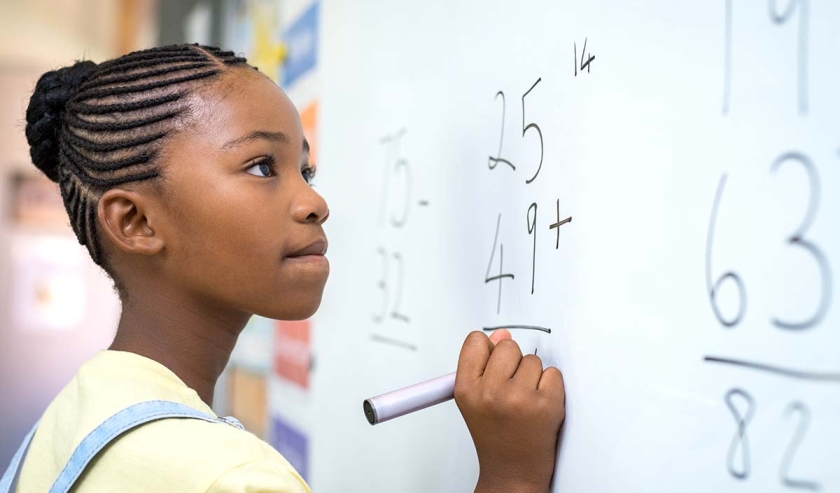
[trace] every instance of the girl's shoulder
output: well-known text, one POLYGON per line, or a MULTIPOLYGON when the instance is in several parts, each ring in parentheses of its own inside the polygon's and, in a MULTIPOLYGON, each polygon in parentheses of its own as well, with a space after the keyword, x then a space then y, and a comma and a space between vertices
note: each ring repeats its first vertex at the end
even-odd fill
MULTIPOLYGON (((80 493, 162 491, 205 492, 231 481, 244 481, 243 475, 267 478, 284 489, 257 489, 261 491, 308 491, 299 476, 282 456, 255 435, 225 423, 183 418, 167 418, 143 424, 121 435, 107 446, 89 464, 76 491, 80 493)), ((160 401, 177 403, 211 417, 216 417, 196 393, 162 365, 137 355, 106 350, 85 363, 49 406, 42 418, 24 462, 19 481, 20 491, 47 491, 81 441, 104 422, 121 411, 141 402, 160 401)))

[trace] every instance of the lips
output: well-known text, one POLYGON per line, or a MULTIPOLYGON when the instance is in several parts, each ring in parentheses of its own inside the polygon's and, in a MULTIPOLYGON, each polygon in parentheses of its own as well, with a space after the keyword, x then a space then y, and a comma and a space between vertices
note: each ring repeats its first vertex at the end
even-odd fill
POLYGON ((323 256, 326 254, 328 246, 327 242, 325 238, 320 238, 303 247, 298 249, 287 255, 288 258, 292 258, 310 256, 323 256))

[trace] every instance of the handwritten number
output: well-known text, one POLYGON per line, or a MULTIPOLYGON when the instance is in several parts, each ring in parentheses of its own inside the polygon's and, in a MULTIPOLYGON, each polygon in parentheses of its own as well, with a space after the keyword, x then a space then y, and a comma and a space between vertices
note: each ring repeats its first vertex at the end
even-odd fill
POLYGON ((528 227, 528 233, 533 235, 532 271, 531 292, 532 295, 534 292, 535 264, 536 246, 536 241, 537 203, 532 203, 529 208, 527 213, 528 227), (533 210, 533 218, 531 218, 531 213, 533 210))
POLYGON ((529 179, 526 179, 526 184, 529 184, 535 180, 539 173, 543 162, 544 150, 544 142, 540 127, 535 123, 529 123, 526 127, 525 120, 525 98, 537 85, 542 80, 540 78, 522 95, 522 134, 523 138, 528 130, 535 129, 538 133, 540 141, 540 159, 538 168, 533 177, 529 179))
POLYGON ((731 271, 726 272, 712 284, 711 262, 713 239, 716 219, 725 184, 728 175, 722 174, 715 197, 707 236, 706 259, 706 282, 712 309, 719 322, 726 327, 733 327, 742 321, 746 311, 746 292, 744 284, 739 275, 731 271), (722 285, 727 279, 735 282, 739 292, 739 308, 737 313, 734 318, 726 318, 719 310, 717 296, 722 285))
POLYGON ((394 216, 391 219, 392 226, 400 228, 406 225, 409 213, 411 200, 412 180, 412 176, 410 166, 407 160, 399 157, 394 166, 396 172, 403 170, 405 177, 405 188, 403 212, 400 217, 394 216))
MULTIPOLYGON (((791 19, 798 9, 799 19, 797 49, 797 79, 798 109, 800 116, 808 113, 808 33, 809 11, 809 0, 788 0, 787 7, 783 12, 779 13, 779 0, 768 0, 768 9, 770 20, 776 25, 783 25, 791 19)), ((732 33, 733 25, 732 0, 725 0, 724 53, 724 86, 722 111, 724 115, 728 114, 731 96, 732 64, 732 33)))
POLYGON ((379 314, 373 316, 373 321, 376 323, 383 323, 385 313, 387 313, 388 301, 388 289, 387 285, 388 273, 388 259, 387 254, 384 248, 381 247, 377 249, 377 254, 381 256, 382 260, 382 274, 376 286, 382 291, 382 308, 379 314))
POLYGON ((787 487, 817 491, 821 488, 817 482, 793 479, 789 476, 791 465, 794 457, 810 425, 810 412, 806 406, 800 402, 797 401, 790 404, 787 408, 785 413, 788 417, 795 412, 799 414, 799 421, 795 432, 785 451, 779 470, 779 475, 781 482, 787 487))
MULTIPOLYGON (((373 322, 382 324, 388 311, 388 307, 390 303, 390 287, 388 283, 389 275, 389 258, 388 253, 385 248, 381 247, 377 249, 377 254, 382 258, 382 274, 376 286, 382 291, 382 300, 381 309, 378 314, 373 315, 373 322)), ((391 256, 397 265, 397 274, 396 293, 393 306, 390 314, 391 318, 407 323, 411 322, 408 316, 400 312, 404 280, 404 264, 402 256, 400 252, 394 252, 391 256)))
POLYGON ((404 275, 404 265, 402 255, 398 252, 393 252, 392 257, 398 266, 397 271, 397 285, 394 305, 391 314, 391 318, 408 323, 410 322, 409 316, 399 312, 402 298, 404 275))
POLYGON ((799 7, 798 45, 797 66, 798 104, 800 114, 806 114, 808 110, 808 93, 807 89, 808 81, 807 55, 808 31, 808 0, 789 0, 788 6, 782 14, 778 13, 778 0, 768 0, 768 8, 770 19, 777 25, 781 25, 787 22, 794 14, 797 7, 799 7))
MULTIPOLYGON (((526 125, 525 120, 525 98, 537 85, 542 80, 539 77, 536 82, 522 95, 522 137, 524 138, 528 130, 533 129, 537 131, 540 142, 540 158, 538 167, 535 173, 530 179, 526 179, 526 184, 529 184, 535 180, 539 173, 543 164, 544 152, 544 142, 541 130, 538 124, 531 122, 526 125)), ((488 156, 488 167, 492 170, 496 168, 500 162, 508 165, 511 169, 516 170, 515 166, 508 160, 501 157, 504 133, 504 125, 506 114, 506 99, 503 91, 498 91, 493 99, 498 99, 501 95, 502 103, 502 121, 498 151, 497 156, 488 156)))
POLYGON ((490 156, 488 158, 488 166, 490 170, 495 169, 499 162, 506 164, 511 167, 511 169, 515 170, 515 166, 508 160, 501 158, 501 154, 502 150, 504 133, 504 127, 506 112, 506 103, 505 96, 503 91, 498 91, 495 96, 494 100, 501 96, 502 100, 502 119, 498 153, 496 157, 490 156))
MULTIPOLYGON (((585 38, 580 60, 580 71, 586 70, 590 74, 590 65, 593 60, 594 62, 595 56, 590 55, 584 62, 586 55, 586 45, 589 38, 585 38)), ((576 50, 576 43, 574 43, 575 69, 575 77, 578 73, 578 66, 576 50)))
POLYGON ((750 473, 750 462, 749 443, 747 433, 747 427, 753 416, 754 412, 754 402, 752 397, 745 391, 737 388, 733 388, 726 393, 724 399, 726 404, 733 416, 736 422, 737 428, 730 445, 727 457, 727 467, 731 475, 736 478, 742 480, 747 478, 750 473), (746 405, 746 410, 742 415, 735 402, 735 397, 739 397, 746 405), (739 448, 741 452, 741 465, 737 468, 736 457, 739 448))
POLYGON ((500 258, 499 261, 499 274, 491 276, 490 273, 492 267, 496 249, 498 243, 498 239, 500 227, 501 214, 499 214, 497 220, 497 224, 495 233, 493 246, 485 277, 485 284, 496 281, 499 281, 497 304, 497 314, 500 313, 500 303, 502 291, 502 282, 504 278, 514 279, 514 275, 510 273, 503 273, 503 245, 499 245, 500 258))
MULTIPOLYGON (((735 420, 737 428, 730 445, 727 456, 727 467, 730 474, 736 479, 744 480, 749 477, 751 469, 749 442, 747 432, 747 428, 755 413, 756 406, 752 396, 744 390, 737 388, 732 388, 725 394, 724 400, 735 420), (740 465, 738 460, 740 450, 740 465), (740 411, 744 405, 746 409, 740 411)), ((811 417, 809 409, 802 402, 794 401, 785 409, 785 416, 789 417, 794 413, 798 414, 799 418, 796 429, 784 452, 779 468, 779 477, 782 484, 789 488, 804 489, 814 491, 820 490, 820 486, 817 482, 790 478, 790 470, 795 456, 810 426, 811 417)))
POLYGON ((795 162, 800 163, 807 173, 810 185, 810 191, 808 207, 805 217, 798 228, 788 239, 789 244, 807 250, 814 258, 819 267, 822 284, 820 303, 815 313, 809 318, 803 321, 797 322, 784 321, 774 317, 772 321, 774 325, 783 329, 794 330, 801 330, 810 328, 820 323, 828 311, 831 295, 831 275, 828 260, 818 246, 804 238, 816 215, 819 203, 819 179, 816 168, 809 158, 801 153, 790 152, 782 155, 772 163, 771 170, 775 172, 785 162, 795 162))
POLYGON ((400 156, 399 147, 400 140, 408 130, 404 128, 395 133, 387 135, 380 139, 380 143, 386 146, 386 164, 384 170, 382 189, 380 204, 379 223, 382 224, 387 214, 391 192, 390 184, 391 180, 392 166, 395 172, 403 171, 405 175, 405 195, 403 212, 400 218, 396 216, 392 216, 390 221, 392 226, 400 228, 404 226, 407 222, 411 198, 412 182, 411 169, 408 161, 400 156))

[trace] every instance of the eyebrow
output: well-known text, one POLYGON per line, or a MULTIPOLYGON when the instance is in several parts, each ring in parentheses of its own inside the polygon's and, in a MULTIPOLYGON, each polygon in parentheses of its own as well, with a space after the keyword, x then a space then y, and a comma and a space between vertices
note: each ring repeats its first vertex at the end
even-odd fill
POLYGON ((307 139, 305 138, 304 137, 303 144, 303 152, 307 153, 308 155, 310 152, 310 146, 307 139))
POLYGON ((274 142, 288 143, 289 139, 287 135, 281 132, 258 131, 254 131, 242 137, 230 141, 222 145, 222 149, 228 149, 237 147, 249 141, 256 140, 266 140, 274 142))

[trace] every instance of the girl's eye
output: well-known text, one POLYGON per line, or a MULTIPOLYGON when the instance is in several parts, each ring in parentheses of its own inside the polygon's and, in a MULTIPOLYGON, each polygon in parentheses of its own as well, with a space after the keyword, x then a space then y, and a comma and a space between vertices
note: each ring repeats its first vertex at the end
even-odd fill
POLYGON ((306 166, 306 167, 302 169, 301 173, 304 179, 308 184, 312 184, 312 181, 316 173, 316 169, 313 167, 306 166))
POLYGON ((251 174, 256 176, 265 177, 270 177, 275 175, 274 168, 274 162, 272 158, 264 158, 253 165, 245 171, 251 174))

